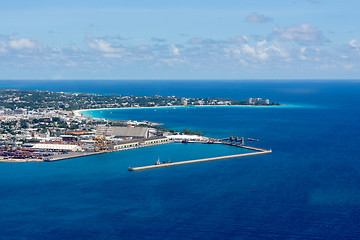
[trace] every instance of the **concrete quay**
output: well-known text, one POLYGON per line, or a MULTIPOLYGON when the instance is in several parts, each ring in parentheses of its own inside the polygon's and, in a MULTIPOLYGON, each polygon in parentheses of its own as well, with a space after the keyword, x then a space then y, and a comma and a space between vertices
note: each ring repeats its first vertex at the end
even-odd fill
POLYGON ((246 149, 248 149, 253 150, 261 152, 265 152, 269 151, 272 152, 271 148, 270 150, 267 150, 259 148, 252 147, 243 145, 240 145, 242 146, 238 146, 246 149))
POLYGON ((43 160, 41 159, 24 159, 8 158, 0 158, 0 162, 14 163, 18 163, 33 162, 43 162, 43 160))
POLYGON ((46 162, 50 162, 63 160, 75 158, 83 157, 100 154, 107 153, 105 152, 71 152, 67 154, 63 154, 55 155, 52 156, 48 159, 43 161, 46 162))
POLYGON ((242 157, 258 155, 271 153, 272 152, 271 150, 267 150, 261 149, 261 151, 251 153, 247 153, 241 154, 232 155, 217 157, 208 158, 202 159, 185 161, 169 163, 165 163, 157 165, 152 165, 140 167, 135 167, 133 168, 129 167, 128 170, 131 171, 135 171, 148 170, 158 168, 174 166, 181 165, 196 163, 204 162, 221 160, 233 158, 238 158, 242 157))
POLYGON ((251 150, 262 152, 270 151, 272 150, 268 150, 254 147, 243 145, 226 142, 222 142, 220 141, 215 143, 220 144, 228 145, 232 146, 239 147, 251 150))
POLYGON ((21 159, 11 158, 6 158, 0 157, 0 162, 17 163, 36 162, 50 162, 63 160, 75 158, 84 157, 92 155, 107 153, 105 152, 71 152, 67 154, 60 154, 51 156, 43 159, 25 158, 21 159))

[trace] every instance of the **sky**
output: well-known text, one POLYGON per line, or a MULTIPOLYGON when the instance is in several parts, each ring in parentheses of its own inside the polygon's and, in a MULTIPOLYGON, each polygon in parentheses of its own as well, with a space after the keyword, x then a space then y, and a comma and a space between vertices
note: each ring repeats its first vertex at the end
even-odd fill
POLYGON ((0 3, 0 79, 6 80, 19 79, 177 79, 360 79, 360 1, 356 0, 220 0, 184 0, 180 1, 158 0, 89 0, 85 1, 61 0, 13 0, 0 3))

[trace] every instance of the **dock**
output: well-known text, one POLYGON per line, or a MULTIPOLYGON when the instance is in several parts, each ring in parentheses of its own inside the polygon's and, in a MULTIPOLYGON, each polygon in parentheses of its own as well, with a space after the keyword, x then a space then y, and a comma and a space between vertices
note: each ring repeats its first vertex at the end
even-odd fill
POLYGON ((168 163, 164 163, 157 165, 153 165, 138 167, 133 167, 135 168, 129 167, 128 170, 131 171, 137 171, 148 170, 158 168, 175 166, 189 164, 204 162, 214 161, 227 159, 245 157, 265 154, 272 153, 272 150, 268 150, 257 148, 246 146, 237 146, 244 148, 256 151, 258 152, 256 152, 239 154, 216 157, 208 158, 193 160, 184 161, 168 163))
POLYGON ((83 157, 100 154, 107 153, 105 152, 71 152, 71 153, 60 155, 51 156, 51 157, 46 160, 42 160, 46 162, 51 162, 65 160, 70 159, 83 157))

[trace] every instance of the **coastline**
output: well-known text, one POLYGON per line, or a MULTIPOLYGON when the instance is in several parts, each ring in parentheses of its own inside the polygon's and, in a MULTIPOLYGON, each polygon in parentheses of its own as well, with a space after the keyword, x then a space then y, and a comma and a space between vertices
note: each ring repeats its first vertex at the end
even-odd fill
POLYGON ((103 108, 85 109, 73 110, 74 115, 77 116, 83 116, 82 112, 98 111, 105 110, 114 110, 133 109, 157 109, 176 108, 185 108, 189 107, 191 108, 196 107, 194 108, 209 107, 253 107, 258 108, 279 107, 283 107, 294 106, 292 105, 287 105, 282 104, 278 105, 268 105, 270 106, 264 105, 194 105, 184 106, 180 105, 172 106, 167 106, 147 107, 133 107, 113 108, 103 108))
POLYGON ((0 158, 0 163, 18 163, 37 162, 51 162, 64 160, 78 158, 83 157, 100 154, 107 153, 109 152, 70 152, 70 153, 62 155, 57 155, 51 156, 51 158, 50 159, 46 161, 43 159, 35 159, 27 158, 23 159, 9 158, 5 159, 1 157, 0 158))

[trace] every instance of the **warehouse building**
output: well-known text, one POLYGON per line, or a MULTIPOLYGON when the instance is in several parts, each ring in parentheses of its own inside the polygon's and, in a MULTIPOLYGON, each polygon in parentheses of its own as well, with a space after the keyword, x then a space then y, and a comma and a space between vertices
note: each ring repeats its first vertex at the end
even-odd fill
POLYGON ((31 147, 35 149, 48 150, 52 150, 69 151, 81 151, 82 149, 81 147, 77 145, 65 144, 46 144, 38 143, 31 147))
POLYGON ((126 150, 135 148, 139 147, 139 142, 137 141, 129 141, 125 142, 115 145, 114 148, 115 151, 126 150))
POLYGON ((150 128, 142 127, 111 127, 105 128, 103 127, 99 127, 97 131, 99 135, 103 135, 105 133, 106 136, 120 137, 124 137, 143 138, 148 138, 150 134, 149 133, 150 128))
POLYGON ((169 139, 166 137, 154 137, 144 140, 142 144, 145 146, 154 145, 169 143, 169 139))

